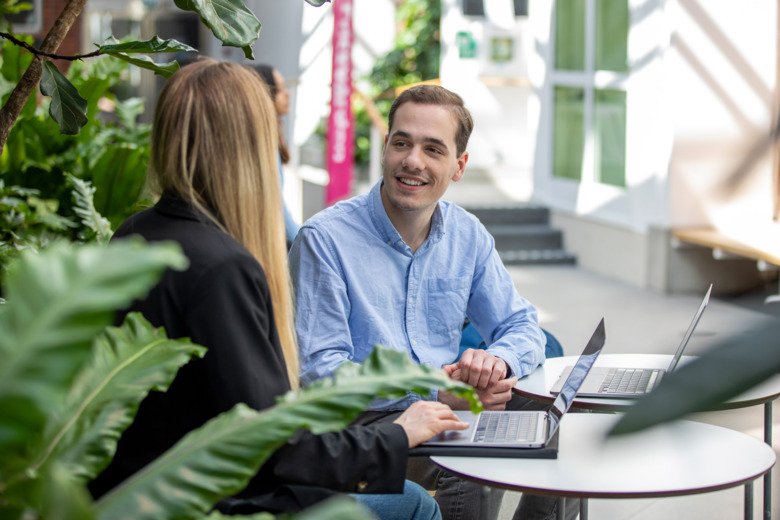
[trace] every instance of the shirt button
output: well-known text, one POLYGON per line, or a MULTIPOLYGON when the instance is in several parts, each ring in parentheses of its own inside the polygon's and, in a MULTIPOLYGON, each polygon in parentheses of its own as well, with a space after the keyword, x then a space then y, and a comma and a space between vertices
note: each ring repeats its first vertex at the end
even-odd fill
POLYGON ((368 485, 369 484, 365 481, 362 481, 357 484, 357 491, 361 493, 363 493, 367 487, 368 485))

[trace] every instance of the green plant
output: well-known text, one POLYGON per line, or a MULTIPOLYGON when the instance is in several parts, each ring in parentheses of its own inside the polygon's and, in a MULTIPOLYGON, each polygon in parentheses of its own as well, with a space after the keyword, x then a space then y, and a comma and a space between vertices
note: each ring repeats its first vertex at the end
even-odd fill
MULTIPOLYGON (((386 120, 396 88, 418 82, 437 78, 439 74, 441 1, 437 0, 405 0, 398 4, 396 15, 397 34, 394 49, 377 61, 367 77, 371 90, 367 93, 373 100, 382 115, 386 120)), ((356 99, 353 103, 353 111, 355 115, 355 163, 364 166, 369 163, 371 122, 362 100, 356 99)), ((324 136, 324 126, 320 131, 324 136)))
MULTIPOLYGON (((57 50, 88 0, 74 0, 67 3, 38 48, 26 41, 4 30, 7 26, 4 16, 26 8, 29 4, 11 0, 3 0, 0 4, 0 36, 33 54, 33 58, 24 69, 24 73, 14 87, 0 110, 0 152, 4 148, 11 128, 30 99, 34 89, 40 83, 41 93, 51 98, 49 113, 59 126, 61 133, 76 134, 89 120, 86 113, 87 101, 81 97, 79 90, 65 77, 49 59, 78 60, 104 55, 150 70, 159 75, 169 78, 179 67, 178 62, 156 63, 147 55, 174 52, 195 52, 194 48, 172 39, 163 40, 155 36, 147 41, 128 41, 118 42, 112 38, 102 44, 96 44, 97 49, 90 53, 72 56, 55 54, 57 50)), ((225 45, 241 48, 248 59, 253 59, 252 45, 259 37, 261 23, 246 6, 243 0, 205 0, 201 1, 175 0, 175 4, 179 9, 196 13, 205 26, 225 45)), ((305 0, 316 7, 321 5, 327 0, 305 0)))
MULTIPOLYGON (((8 139, 6 147, 0 155, 0 207, 5 210, 0 218, 0 271, 19 250, 42 247, 56 239, 76 241, 108 241, 112 228, 140 207, 148 205, 142 192, 148 160, 150 125, 138 123, 136 119, 143 109, 142 99, 118 100, 111 90, 122 81, 128 65, 120 61, 99 58, 86 63, 74 63, 67 76, 86 96, 89 121, 78 135, 65 135, 60 133, 56 123, 46 115, 48 101, 38 106, 31 102, 22 112, 8 139), (101 113, 98 106, 101 101, 114 106, 112 114, 101 113)), ((2 48, 4 60, 0 73, 7 86, 18 80, 24 65, 24 51, 6 41, 2 48)), ((0 85, 0 97, 9 94, 0 85)))
MULTIPOLYGON (((120 433, 130 424, 141 400, 152 390, 165 390, 179 367, 193 356, 203 356, 204 349, 185 340, 169 340, 162 330, 151 327, 140 315, 130 313, 121 327, 107 327, 116 309, 143 295, 167 267, 181 269, 187 263, 175 245, 167 244, 148 246, 138 241, 121 241, 108 246, 59 244, 41 253, 26 252, 9 267, 6 283, 7 304, 0 306, 0 456, 0 518, 116 519, 121 518, 204 518, 217 500, 240 490, 271 453, 302 427, 319 433, 344 428, 374 397, 404 395, 410 389, 424 394, 439 386, 469 399, 476 409, 476 394, 465 385, 451 381, 443 372, 414 364, 403 353, 377 348, 363 365, 345 364, 334 377, 281 397, 277 405, 260 413, 241 404, 189 434, 167 452, 93 505, 84 484, 102 470, 112 458, 120 433)), ((354 508, 339 502, 325 506, 323 518, 359 517, 354 508)))

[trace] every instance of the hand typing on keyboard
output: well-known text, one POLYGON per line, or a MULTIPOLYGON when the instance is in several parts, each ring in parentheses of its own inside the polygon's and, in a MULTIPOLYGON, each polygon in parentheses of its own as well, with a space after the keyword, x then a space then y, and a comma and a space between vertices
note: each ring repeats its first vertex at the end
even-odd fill
POLYGON ((393 422, 400 425, 406 432, 410 449, 446 430, 462 430, 467 428, 468 424, 460 420, 447 405, 432 401, 417 401, 408 408, 393 422))

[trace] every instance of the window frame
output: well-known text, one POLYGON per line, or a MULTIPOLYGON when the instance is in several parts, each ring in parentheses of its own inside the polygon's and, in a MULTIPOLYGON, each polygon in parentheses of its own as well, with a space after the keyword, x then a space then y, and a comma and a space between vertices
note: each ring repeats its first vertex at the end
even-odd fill
MULTIPOLYGON (((595 102, 595 90, 607 89, 624 91, 626 95, 626 118, 628 119, 629 99, 629 86, 631 75, 631 66, 629 61, 628 72, 600 71, 595 70, 596 52, 596 4, 597 0, 585 0, 585 28, 584 69, 579 71, 557 69, 555 62, 556 27, 555 20, 556 10, 554 4, 551 13, 549 77, 547 84, 547 97, 549 104, 550 121, 548 136, 549 143, 548 152, 549 176, 553 183, 597 185, 607 190, 615 190, 624 191, 629 185, 627 158, 623 174, 624 186, 603 183, 597 179, 595 159, 595 126, 594 122, 595 102), (579 180, 556 176, 554 170, 555 135, 553 122, 554 102, 554 91, 557 86, 580 88, 584 90, 583 111, 584 145, 581 176, 579 180)), ((627 157, 629 151, 629 139, 626 131, 624 150, 627 157)), ((628 30, 630 38, 631 21, 629 16, 628 30)), ((630 10, 631 4, 630 0, 626 0, 630 10)))

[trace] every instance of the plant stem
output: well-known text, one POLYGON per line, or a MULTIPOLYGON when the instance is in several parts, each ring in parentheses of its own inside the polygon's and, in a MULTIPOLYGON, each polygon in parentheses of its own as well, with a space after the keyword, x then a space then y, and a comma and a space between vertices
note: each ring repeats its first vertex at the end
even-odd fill
POLYGON ((100 49, 87 54, 71 55, 63 55, 52 53, 44 52, 23 41, 18 39, 11 34, 10 33, 0 32, 0 37, 7 39, 16 45, 24 48, 34 55, 47 57, 53 59, 58 59, 72 61, 79 60, 85 58, 95 57, 101 54, 100 49))
MULTIPOLYGON (((41 55, 34 55, 33 60, 18 83, 13 90, 9 98, 0 111, 0 154, 2 151, 12 128, 29 96, 40 81, 42 73, 41 55)), ((43 53, 52 53, 57 50, 86 4, 87 0, 71 0, 62 11, 45 37, 39 50, 43 53)))

